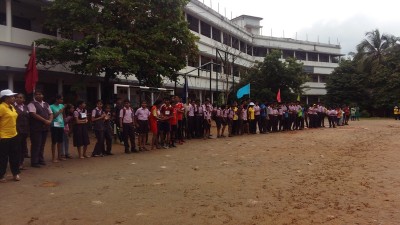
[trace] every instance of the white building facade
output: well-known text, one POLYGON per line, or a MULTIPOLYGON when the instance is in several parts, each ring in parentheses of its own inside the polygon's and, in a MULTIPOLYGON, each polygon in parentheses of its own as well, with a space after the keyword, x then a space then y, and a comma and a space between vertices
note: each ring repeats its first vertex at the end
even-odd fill
MULTIPOLYGON (((260 22, 262 18, 244 15, 230 20, 197 0, 191 0, 184 10, 191 31, 199 37, 198 46, 200 54, 197 60, 187 62, 188 66, 179 72, 180 76, 178 82, 165 81, 165 87, 176 89, 176 94, 181 95, 183 91, 184 77, 188 77, 189 97, 203 99, 207 96, 214 100, 218 95, 232 88, 236 90, 236 85, 240 80, 240 75, 246 72, 247 68, 252 67, 256 61, 262 61, 266 54, 273 50, 281 50, 283 60, 288 57, 295 57, 304 64, 304 70, 309 73, 310 81, 306 83, 304 100, 308 102, 317 102, 321 96, 326 95, 325 80, 338 64, 341 54, 339 45, 326 44, 282 38, 262 36, 260 22)), ((18 92, 24 92, 24 73, 33 41, 40 38, 60 38, 42 28, 45 19, 40 9, 43 3, 35 0, 0 0, 0 89, 9 88, 18 92)), ((49 94, 77 92, 80 98, 91 101, 101 97, 101 77, 84 77, 70 73, 62 67, 48 68, 39 65, 39 87, 49 94)), ((117 82, 122 83, 137 84, 135 77, 126 78, 122 75, 117 82)))

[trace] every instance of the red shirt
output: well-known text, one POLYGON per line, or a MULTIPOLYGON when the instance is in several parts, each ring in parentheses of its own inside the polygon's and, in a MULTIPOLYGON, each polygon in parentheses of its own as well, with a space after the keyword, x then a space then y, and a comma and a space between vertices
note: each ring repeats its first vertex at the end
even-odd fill
POLYGON ((176 104, 175 107, 177 115, 177 120, 183 120, 183 114, 182 109, 183 111, 184 107, 183 103, 180 102, 176 104))
POLYGON ((173 108, 173 112, 172 110, 173 114, 172 117, 170 119, 170 125, 177 125, 177 108, 173 108))
POLYGON ((162 117, 166 118, 169 117, 173 116, 173 108, 170 104, 170 106, 163 105, 161 108, 160 112, 162 117))

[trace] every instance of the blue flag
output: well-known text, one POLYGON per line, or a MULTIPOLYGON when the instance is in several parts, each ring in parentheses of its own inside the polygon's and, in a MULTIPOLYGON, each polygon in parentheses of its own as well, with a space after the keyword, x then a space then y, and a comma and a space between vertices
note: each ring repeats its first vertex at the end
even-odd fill
POLYGON ((244 86, 237 91, 237 98, 239 99, 243 97, 243 96, 248 94, 249 96, 250 94, 250 84, 248 84, 244 86))

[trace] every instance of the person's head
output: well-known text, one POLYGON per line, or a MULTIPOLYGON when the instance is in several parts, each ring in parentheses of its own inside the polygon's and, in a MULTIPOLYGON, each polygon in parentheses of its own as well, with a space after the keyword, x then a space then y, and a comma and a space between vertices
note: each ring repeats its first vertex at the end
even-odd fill
POLYGON ((67 104, 65 107, 65 113, 68 115, 72 115, 75 109, 75 107, 71 104, 67 104))
POLYGON ((144 108, 148 107, 147 106, 147 102, 146 101, 142 101, 141 103, 141 107, 144 108))
POLYGON ((122 105, 123 102, 121 98, 117 98, 116 101, 116 105, 122 105))
POLYGON ((101 100, 97 100, 96 104, 97 108, 101 109, 103 106, 103 101, 101 100))
POLYGON ((111 105, 109 104, 105 104, 104 108, 105 112, 110 112, 111 110, 111 105))
POLYGON ((125 99, 124 102, 124 107, 126 107, 126 108, 130 107, 130 101, 127 99, 125 99))
POLYGON ((86 104, 85 101, 81 100, 80 99, 77 103, 77 107, 81 109, 85 109, 86 108, 86 104))
POLYGON ((64 103, 63 102, 63 96, 59 94, 57 95, 56 95, 55 99, 55 103, 56 105, 64 103))
POLYGON ((166 105, 170 105, 170 99, 166 97, 165 99, 164 97, 164 102, 166 105))
POLYGON ((36 90, 34 94, 34 99, 39 102, 43 101, 43 96, 44 98, 43 93, 41 90, 36 90))
POLYGON ((5 103, 10 104, 8 105, 14 104, 15 100, 15 95, 18 94, 13 92, 9 89, 5 89, 0 92, 0 101, 5 103))
POLYGON ((19 105, 23 104, 25 101, 25 95, 21 93, 20 93, 16 95, 15 98, 16 103, 19 105))

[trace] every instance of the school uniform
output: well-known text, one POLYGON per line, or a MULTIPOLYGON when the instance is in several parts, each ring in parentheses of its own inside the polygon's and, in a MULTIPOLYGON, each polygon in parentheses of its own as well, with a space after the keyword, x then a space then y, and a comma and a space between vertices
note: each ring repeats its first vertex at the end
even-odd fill
POLYGON ((255 111, 254 107, 249 107, 247 111, 249 124, 249 132, 253 134, 256 134, 257 124, 257 120, 255 115, 255 111))
POLYGON ((17 127, 18 150, 20 157, 20 166, 22 166, 24 162, 24 158, 29 156, 27 144, 27 139, 29 135, 29 122, 30 118, 29 111, 28 107, 24 104, 19 105, 15 103, 15 109, 18 115, 16 123, 17 123, 17 127))
POLYGON ((112 149, 112 144, 113 130, 111 120, 112 116, 110 112, 105 112, 106 116, 107 116, 105 120, 104 121, 104 138, 106 145, 106 146, 102 149, 106 151, 102 153, 108 155, 109 155, 113 154, 111 153, 112 149))
POLYGON ((104 146, 104 139, 105 141, 104 133, 105 126, 104 128, 104 119, 98 119, 99 118, 103 116, 105 114, 103 110, 96 107, 96 108, 92 110, 92 115, 91 113, 92 118, 97 119, 96 121, 92 122, 93 128, 97 142, 96 143, 94 149, 92 153, 92 156, 98 156, 102 155, 105 151, 104 146))
POLYGON ((119 115, 119 116, 122 120, 122 126, 123 130, 122 134, 124 143, 125 151, 125 153, 133 152, 137 152, 136 150, 135 137, 135 133, 133 121, 134 114, 134 110, 131 107, 127 108, 125 107, 120 110, 119 115), (130 147, 128 140, 129 142, 130 140, 131 146, 130 147))
POLYGON ((150 115, 150 111, 146 108, 138 108, 135 113, 135 115, 137 118, 137 122, 139 126, 138 128, 137 126, 137 132, 140 134, 147 134, 149 131, 149 122, 148 120, 150 115))
POLYGON ((180 142, 181 141, 183 140, 183 136, 184 120, 184 110, 185 112, 184 106, 182 102, 178 102, 175 106, 175 107, 177 111, 177 138, 180 142))
MULTIPOLYGON (((45 165, 44 156, 44 150, 48 133, 50 126, 46 125, 41 121, 37 119, 30 115, 30 129, 31 151, 31 166, 36 167, 40 165, 45 165)), ((46 120, 49 120, 52 113, 49 104, 43 101, 39 102, 34 99, 31 103, 28 104, 28 108, 30 113, 35 113, 39 116, 46 120)))
POLYGON ((195 116, 196 106, 192 104, 189 104, 188 109, 188 138, 194 138, 195 136, 195 127, 196 121, 195 116))
MULTIPOLYGON (((81 124, 75 123, 73 127, 73 146, 76 147, 80 147, 89 145, 90 143, 88 132, 88 128, 87 123, 81 124)), ((87 119, 88 115, 87 116, 87 111, 88 110, 84 109, 77 108, 74 112, 74 118, 79 118, 77 119, 82 120, 87 119)))
POLYGON ((199 138, 203 136, 204 129, 203 128, 204 121, 203 116, 204 116, 203 112, 204 110, 203 105, 196 105, 197 107, 197 111, 195 112, 196 120, 196 129, 195 134, 196 132, 196 137, 199 138))

